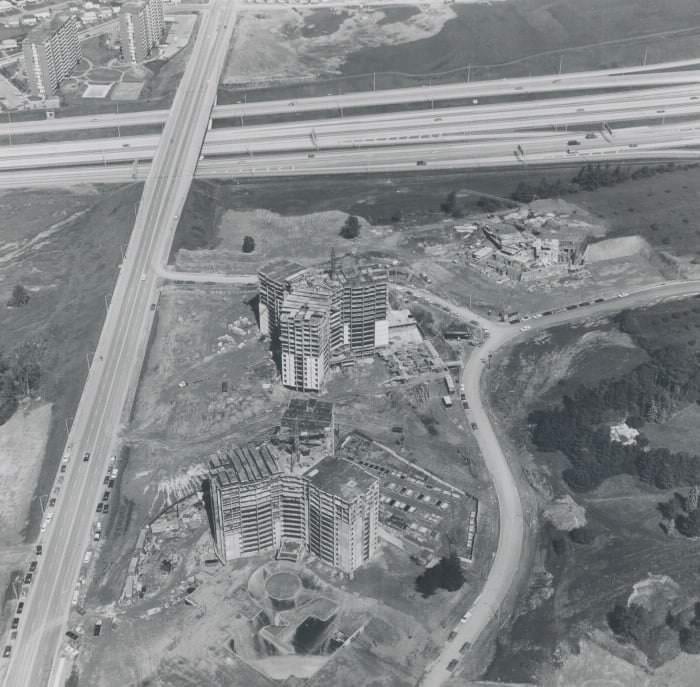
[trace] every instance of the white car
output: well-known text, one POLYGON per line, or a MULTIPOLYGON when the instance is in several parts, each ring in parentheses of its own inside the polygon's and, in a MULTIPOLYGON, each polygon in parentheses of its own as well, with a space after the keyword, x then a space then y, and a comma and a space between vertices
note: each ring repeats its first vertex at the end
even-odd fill
POLYGON ((520 328, 521 333, 522 332, 525 332, 530 330, 532 326, 526 325, 520 328))

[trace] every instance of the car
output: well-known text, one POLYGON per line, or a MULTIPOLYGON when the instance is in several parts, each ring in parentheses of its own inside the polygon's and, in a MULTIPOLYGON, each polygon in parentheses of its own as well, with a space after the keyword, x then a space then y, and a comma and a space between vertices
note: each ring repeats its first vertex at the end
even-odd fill
POLYGON ((43 551, 43 547, 41 544, 37 544, 35 548, 35 554, 38 555, 42 555, 43 551))
POLYGON ((18 628, 20 619, 18 618, 20 617, 16 617, 12 619, 11 629, 13 629, 13 630, 18 628))
POLYGON ((520 327, 520 331, 523 332, 529 331, 531 328, 531 326, 527 325, 520 327))
POLYGON ((471 642, 465 642, 460 648, 460 653, 464 653, 466 651, 471 648, 472 645, 471 642))
POLYGON ((110 493, 109 491, 105 491, 102 498, 103 501, 108 501, 110 497, 110 493))
POLYGON ((417 166, 426 166, 427 164, 428 163, 424 160, 418 160, 416 163, 417 166))
POLYGON ((618 299, 619 298, 623 298, 627 296, 629 294, 626 292, 621 292, 617 294, 618 299))
POLYGON ((478 429, 478 426, 476 422, 471 422, 471 428, 474 432, 475 431, 478 429))
POLYGON ((110 479, 108 483, 108 487, 111 489, 113 488, 115 484, 115 480, 114 479, 110 479))
POLYGON ((49 500, 49 507, 54 507, 56 504, 56 499, 57 498, 53 497, 49 500))
POLYGON ((17 606, 16 613, 18 615, 22 613, 25 603, 26 602, 20 601, 17 606))
POLYGON ((79 639, 79 635, 74 631, 70 630, 65 633, 68 638, 74 641, 76 641, 79 639))
POLYGON ((628 147, 633 148, 639 147, 638 146, 638 144, 634 143, 631 144, 630 143, 628 147))
POLYGON ((66 464, 62 464, 60 470, 61 473, 65 473, 67 469, 67 465, 66 464))
POLYGON ((98 620, 94 625, 93 634, 96 637, 100 636, 101 632, 102 624, 102 620, 98 620))
POLYGON ((308 153, 307 157, 310 158, 315 158, 315 153, 308 153))
POLYGON ((109 510, 109 505, 110 504, 106 503, 103 508, 103 514, 108 514, 109 510))
POLYGON ((88 451, 86 451, 83 456, 83 462, 88 462, 90 458, 90 452, 88 451))
POLYGON ((150 307, 151 312, 156 310, 156 304, 154 303, 152 303, 150 307))
POLYGON ((32 573, 27 573, 24 578, 24 584, 28 585, 31 584, 33 577, 32 573))
POLYGON ((464 409, 469 409, 469 405, 467 401, 466 400, 462 400, 462 405, 464 409))
POLYGON ((142 273, 140 280, 141 282, 145 282, 146 280, 146 274, 144 273, 142 273))
POLYGON ((599 303, 604 302, 605 299, 602 297, 598 298, 597 297, 594 301, 595 303, 599 303))
POLYGON ((458 664, 458 660, 456 659, 452 659, 448 664, 446 669, 450 672, 454 671, 458 664))
POLYGON ((595 139, 597 136, 598 135, 594 132, 588 132, 585 136, 586 139, 595 139))
POLYGON ((580 141, 579 141, 575 139, 572 139, 567 142, 568 147, 569 146, 576 146, 581 145, 580 141))
POLYGON ((448 641, 452 641, 457 635, 456 630, 455 632, 454 630, 450 632, 448 636, 448 641))
POLYGON ((103 511, 104 504, 101 502, 99 503, 98 504, 96 510, 97 513, 102 513, 103 511))
POLYGON ((103 480, 103 485, 108 485, 110 478, 109 473, 108 476, 107 474, 103 480))
POLYGON ((3 652, 3 657, 6 658, 10 657, 12 649, 12 645, 6 645, 3 652))
POLYGON ((36 570, 38 563, 38 561, 34 560, 36 561, 32 561, 29 566, 29 572, 33 572, 36 570))

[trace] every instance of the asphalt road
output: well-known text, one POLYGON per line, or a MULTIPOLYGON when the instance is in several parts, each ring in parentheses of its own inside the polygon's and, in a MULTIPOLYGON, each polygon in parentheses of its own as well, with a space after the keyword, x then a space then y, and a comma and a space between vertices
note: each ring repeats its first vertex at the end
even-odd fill
POLYGON ((44 548, 34 580, 26 589, 25 607, 3 684, 9 687, 41 686, 47 684, 60 651, 73 593, 85 550, 92 545, 96 503, 102 491, 102 481, 114 452, 124 410, 132 399, 153 317, 151 305, 155 300, 159 279, 153 267, 164 261, 197 163, 210 115, 207 103, 213 104, 219 75, 233 30, 235 6, 230 0, 212 0, 200 31, 164 130, 163 141, 157 152, 145 186, 131 239, 68 440, 71 452, 68 470, 51 522, 40 540, 44 548), (91 454, 88 462, 83 462, 82 456, 87 450, 91 454))
MULTIPOLYGON (((239 103, 215 106, 212 115, 214 119, 229 118, 245 119, 256 116, 288 114, 304 114, 325 111, 335 111, 339 114, 346 110, 361 107, 384 107, 392 105, 444 103, 457 100, 491 97, 520 97, 524 95, 562 93, 580 91, 611 90, 696 84, 700 82, 700 70, 685 69, 700 63, 699 59, 655 64, 623 70, 617 69, 554 75, 451 84, 328 95, 292 100, 287 99, 239 103), (673 71, 674 67, 685 71, 673 71), (667 70, 659 73, 651 70, 667 70)), ((123 127, 134 125, 158 125, 166 120, 167 109, 117 114, 85 115, 69 117, 58 117, 52 120, 16 121, 0 124, 0 135, 11 135, 123 127)))
POLYGON ((525 530, 525 520, 516 479, 503 452, 487 413, 481 393, 481 378, 489 355, 495 355, 503 347, 519 337, 533 336, 548 328, 597 316, 617 313, 621 310, 650 305, 668 298, 686 297, 700 292, 700 281, 670 282, 640 288, 621 298, 611 294, 606 295, 606 301, 528 321, 529 331, 521 332, 522 322, 514 325, 489 321, 465 308, 456 307, 430 295, 432 300, 447 306, 457 315, 478 321, 491 332, 484 345, 473 351, 464 368, 463 383, 470 408, 467 414, 469 421, 477 423, 478 428, 474 433, 498 497, 499 535, 496 553, 485 585, 467 614, 466 620, 455 627, 457 635, 452 641, 445 644, 436 660, 427 669, 420 684, 424 687, 438 687, 453 674, 446 668, 452 660, 459 660, 470 651, 468 647, 463 654, 460 650, 466 641, 473 645, 497 615, 512 587, 517 575, 522 553, 525 530))
MULTIPOLYGON (((205 157, 305 151, 312 152, 348 148, 375 148, 390 145, 477 143, 481 146, 490 140, 506 145, 508 154, 520 143, 532 142, 537 147, 537 138, 554 140, 559 148, 566 148, 567 141, 580 135, 575 129, 599 130, 604 122, 635 122, 635 126, 616 127, 615 134, 619 138, 626 134, 647 137, 655 133, 639 127, 640 122, 653 124, 660 137, 670 133, 681 146, 683 137, 692 136, 693 122, 700 120, 700 84, 688 86, 607 94, 598 96, 532 101, 526 109, 521 102, 499 104, 482 108, 458 107, 426 111, 373 114, 343 118, 213 129, 208 132, 203 150, 205 157), (667 118, 682 118, 682 123, 663 125, 667 118)), ((160 138, 158 134, 43 143, 0 146, 0 170, 77 166, 77 165, 126 163, 151 160, 160 138)), ((601 141, 582 139, 578 142, 585 147, 594 147, 601 141)))

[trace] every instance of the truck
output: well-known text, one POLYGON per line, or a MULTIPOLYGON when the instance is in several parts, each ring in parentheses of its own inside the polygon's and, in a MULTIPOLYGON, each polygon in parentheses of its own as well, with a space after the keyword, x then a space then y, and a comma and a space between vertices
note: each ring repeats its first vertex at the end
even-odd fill
POLYGON ((443 405, 447 408, 451 408, 453 404, 452 399, 450 395, 446 395, 442 397, 442 399, 443 405))

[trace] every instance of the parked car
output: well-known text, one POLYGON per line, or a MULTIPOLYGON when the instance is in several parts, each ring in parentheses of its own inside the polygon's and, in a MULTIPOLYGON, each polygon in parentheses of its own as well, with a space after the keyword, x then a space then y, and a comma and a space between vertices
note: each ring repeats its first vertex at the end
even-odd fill
POLYGON ((22 613, 24 606, 24 602, 22 601, 20 601, 17 606, 16 613, 18 615, 22 613))
POLYGON ((27 584, 31 584, 33 577, 32 573, 27 573, 24 578, 24 584, 29 585, 27 584))
POLYGON ((454 630, 450 632, 448 636, 448 641, 452 641, 457 635, 456 630, 455 632, 454 630))
POLYGON ((475 431, 478 429, 478 426, 476 422, 471 422, 471 428, 474 432, 475 431))
POLYGON ((453 672, 457 666, 458 665, 458 661, 457 659, 453 659, 448 663, 447 668, 448 671, 453 672))
POLYGON ((88 462, 90 458, 90 452, 86 451, 83 456, 83 462, 88 462))
POLYGON ((79 635, 74 631, 70 630, 65 633, 68 638, 74 641, 76 641, 79 639, 79 635))
POLYGON ((3 652, 3 657, 6 658, 10 657, 12 649, 12 645, 6 645, 3 652))
POLYGON ((32 561, 30 564, 29 568, 29 572, 33 572, 36 570, 38 563, 38 561, 32 561))
POLYGON ((43 548, 41 544, 37 544, 35 548, 35 551, 36 555, 41 555, 43 551, 43 548))
POLYGON ((96 511, 98 513, 102 513, 104 504, 101 502, 99 503, 98 503, 96 511))
POLYGON ((19 625, 19 621, 20 621, 19 617, 14 617, 11 624, 11 629, 17 629, 19 625))

